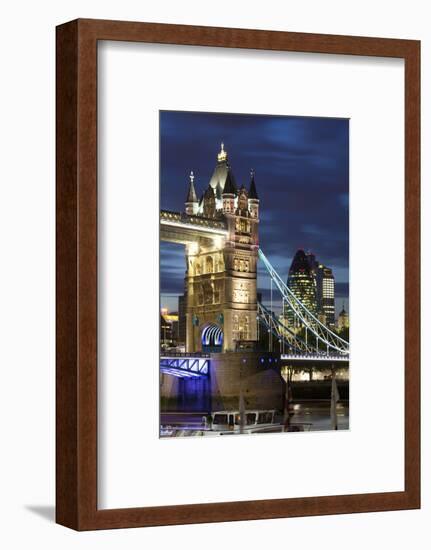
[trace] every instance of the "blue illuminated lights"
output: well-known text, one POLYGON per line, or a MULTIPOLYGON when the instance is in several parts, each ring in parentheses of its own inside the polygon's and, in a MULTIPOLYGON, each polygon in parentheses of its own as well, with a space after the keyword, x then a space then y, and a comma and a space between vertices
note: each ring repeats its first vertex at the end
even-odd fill
POLYGON ((186 378, 207 377, 209 373, 209 358, 185 357, 160 357, 160 371, 165 374, 169 374, 181 378, 186 378))
POLYGON ((222 346, 223 342, 223 332, 221 328, 214 324, 209 324, 203 328, 202 333, 201 341, 203 346, 212 347, 218 346, 222 346))

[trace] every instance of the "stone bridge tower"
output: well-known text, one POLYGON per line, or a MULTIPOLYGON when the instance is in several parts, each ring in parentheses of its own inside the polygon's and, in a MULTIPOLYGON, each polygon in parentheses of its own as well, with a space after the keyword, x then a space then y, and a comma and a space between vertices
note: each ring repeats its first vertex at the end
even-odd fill
POLYGON ((257 340, 257 278, 259 203, 253 170, 248 190, 244 185, 238 189, 228 161, 228 156, 222 143, 215 169, 207 188, 198 201, 194 185, 194 176, 191 172, 188 194, 185 204, 185 212, 194 223, 202 223, 210 227, 212 223, 225 226, 226 238, 202 239, 186 245, 186 269, 185 280, 187 333, 186 338, 186 347, 188 352, 208 351, 233 351, 240 345, 252 346, 257 340))

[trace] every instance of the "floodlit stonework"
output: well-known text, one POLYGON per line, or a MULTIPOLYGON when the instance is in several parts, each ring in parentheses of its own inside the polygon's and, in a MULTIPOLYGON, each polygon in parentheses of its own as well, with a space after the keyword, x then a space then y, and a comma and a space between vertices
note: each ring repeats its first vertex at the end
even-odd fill
POLYGON ((185 204, 185 212, 187 216, 200 219, 211 226, 212 221, 218 221, 225 229, 225 235, 221 237, 196 234, 195 242, 186 243, 186 262, 185 289, 187 297, 186 312, 187 325, 186 348, 187 352, 198 352, 206 348, 212 352, 221 346, 220 351, 234 351, 240 341, 256 342, 257 338, 257 268, 259 212, 259 199, 257 195, 253 172, 248 190, 244 185, 238 189, 228 161, 228 156, 223 145, 217 157, 217 166, 206 190, 198 201, 194 185, 194 176, 191 172, 188 195, 185 204), (214 331, 208 331, 209 337, 206 343, 202 341, 206 327, 214 327, 214 331))

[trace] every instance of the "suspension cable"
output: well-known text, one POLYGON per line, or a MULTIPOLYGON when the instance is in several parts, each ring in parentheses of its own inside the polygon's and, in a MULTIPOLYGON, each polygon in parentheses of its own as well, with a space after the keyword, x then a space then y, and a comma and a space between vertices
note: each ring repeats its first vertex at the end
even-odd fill
MULTIPOLYGON (((258 252, 260 258, 263 262, 270 276, 271 284, 271 311, 273 306, 273 283, 274 281, 287 305, 304 326, 306 330, 306 341, 308 338, 308 329, 313 333, 316 339, 317 351, 319 340, 326 344, 328 350, 330 346, 337 351, 345 354, 349 352, 349 343, 338 335, 333 332, 327 327, 311 312, 310 312, 294 294, 290 288, 283 282, 278 274, 260 249, 258 252)), ((272 339, 271 341, 271 350, 272 348, 272 339)))

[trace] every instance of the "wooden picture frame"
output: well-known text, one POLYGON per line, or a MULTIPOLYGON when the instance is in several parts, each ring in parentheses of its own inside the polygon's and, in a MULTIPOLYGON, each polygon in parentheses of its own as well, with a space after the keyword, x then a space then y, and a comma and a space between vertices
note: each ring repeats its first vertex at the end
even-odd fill
POLYGON ((56 522, 77 530, 120 528, 335 514, 420 508, 420 228, 419 213, 420 191, 420 41, 325 35, 209 27, 79 19, 57 27, 57 249, 57 282, 56 453, 56 522), (402 58, 405 62, 405 265, 410 267, 405 273, 405 490, 399 492, 294 498, 267 500, 99 510, 97 506, 97 42, 104 40, 319 53, 402 58))

